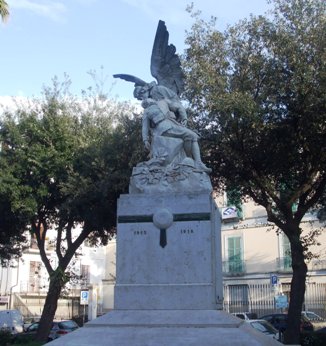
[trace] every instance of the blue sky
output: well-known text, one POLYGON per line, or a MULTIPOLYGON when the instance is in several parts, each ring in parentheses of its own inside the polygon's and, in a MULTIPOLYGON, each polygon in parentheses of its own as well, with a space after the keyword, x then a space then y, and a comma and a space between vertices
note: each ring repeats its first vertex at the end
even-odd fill
POLYGON ((5 23, 0 23, 0 42, 2 49, 0 68, 0 96, 19 96, 30 97, 40 95, 43 85, 51 85, 51 80, 55 75, 62 81, 64 73, 68 74, 72 82, 71 91, 79 96, 81 90, 93 85, 92 79, 87 72, 91 70, 101 71, 101 65, 107 78, 106 86, 111 96, 123 100, 132 98, 133 84, 112 78, 114 73, 128 73, 148 81, 154 80, 150 74, 150 56, 157 25, 159 19, 164 20, 170 34, 170 42, 176 46, 178 54, 184 51, 185 30, 189 29, 193 21, 185 9, 192 1, 196 10, 201 10, 203 18, 208 18, 212 15, 218 18, 217 29, 224 30, 227 24, 232 24, 250 14, 264 14, 269 7, 266 0, 119 0, 7 0, 10 12, 10 19, 5 23))

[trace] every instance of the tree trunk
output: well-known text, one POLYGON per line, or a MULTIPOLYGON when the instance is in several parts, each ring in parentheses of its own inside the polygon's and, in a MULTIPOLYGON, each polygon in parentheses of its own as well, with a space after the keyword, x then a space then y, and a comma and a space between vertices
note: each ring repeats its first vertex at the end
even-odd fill
POLYGON ((41 341, 48 341, 48 336, 52 327, 52 323, 56 312, 58 300, 61 292, 62 287, 61 282, 61 278, 57 276, 50 279, 50 284, 43 309, 36 337, 36 340, 41 341))
POLYGON ((290 301, 288 315, 288 319, 287 328, 284 335, 284 344, 300 344, 300 336, 301 314, 303 303, 304 302, 305 288, 307 270, 307 266, 304 260, 304 249, 300 240, 300 232, 298 226, 298 232, 295 232, 295 236, 293 236, 293 231, 291 237, 289 237, 290 242, 291 246, 292 264, 293 274, 291 284, 290 301))

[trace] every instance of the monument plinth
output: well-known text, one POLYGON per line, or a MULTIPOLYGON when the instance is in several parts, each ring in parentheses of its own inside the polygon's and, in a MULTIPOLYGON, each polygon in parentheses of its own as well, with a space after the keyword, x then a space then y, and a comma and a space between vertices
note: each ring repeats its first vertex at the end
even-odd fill
POLYGON ((117 262, 117 274, 114 305, 116 309, 222 309, 222 292, 220 228, 220 219, 215 203, 209 193, 193 194, 178 193, 176 194, 144 194, 122 195, 118 202, 117 262), (161 238, 161 232, 165 232, 166 242, 162 247, 161 238), (155 220, 156 215, 161 216, 162 220, 155 220), (164 220, 168 220, 168 225, 164 224, 164 220))

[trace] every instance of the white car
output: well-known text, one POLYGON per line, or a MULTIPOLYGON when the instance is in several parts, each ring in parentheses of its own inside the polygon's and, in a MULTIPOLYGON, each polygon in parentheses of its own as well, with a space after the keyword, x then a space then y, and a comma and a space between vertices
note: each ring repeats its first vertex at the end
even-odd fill
POLYGON ((320 316, 313 312, 309 311, 303 311, 301 314, 307 318, 311 323, 313 326, 314 330, 317 330, 326 327, 326 320, 320 316))
POLYGON ((252 312, 234 312, 236 313, 232 313, 232 315, 237 317, 243 320, 248 320, 257 319, 257 314, 252 312))
POLYGON ((276 340, 280 340, 280 338, 279 331, 273 327, 270 323, 265 320, 260 319, 256 319, 254 320, 245 320, 245 322, 246 322, 252 326, 253 328, 270 337, 276 340))
POLYGON ((23 331, 23 318, 19 310, 3 310, 1 311, 0 312, 0 330, 2 329, 9 330, 13 335, 24 332, 23 331))

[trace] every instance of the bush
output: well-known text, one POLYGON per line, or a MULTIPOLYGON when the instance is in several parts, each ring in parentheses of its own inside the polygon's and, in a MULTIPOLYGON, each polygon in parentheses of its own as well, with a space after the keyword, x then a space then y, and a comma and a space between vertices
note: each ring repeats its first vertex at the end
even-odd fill
POLYGON ((46 342, 35 341, 33 337, 34 336, 29 336, 31 337, 18 338, 20 337, 15 338, 12 344, 9 345, 14 346, 19 345, 22 346, 40 346, 45 344, 46 342))
POLYGON ((0 346, 4 346, 11 345, 12 340, 12 336, 10 331, 7 329, 0 329, 0 346))

